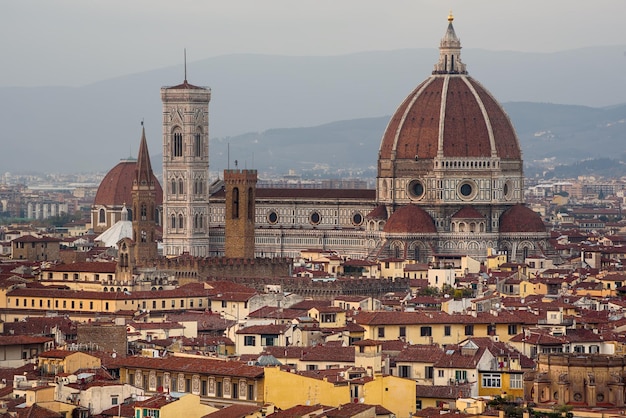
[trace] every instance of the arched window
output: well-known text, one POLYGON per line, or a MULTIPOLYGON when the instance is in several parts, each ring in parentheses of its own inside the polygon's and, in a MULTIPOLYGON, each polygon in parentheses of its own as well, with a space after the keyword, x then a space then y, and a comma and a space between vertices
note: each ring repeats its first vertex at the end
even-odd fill
POLYGON ((184 219, 182 214, 179 214, 178 217, 178 227, 179 229, 183 229, 184 227, 184 219))
POLYGON ((103 208, 102 207, 99 211, 99 217, 98 222, 101 223, 106 223, 106 218, 105 209, 103 208))
POLYGON ((183 143, 182 132, 176 131, 173 133, 172 144, 172 156, 175 157, 182 157, 183 153, 183 143))
POLYGON ((176 217, 173 213, 171 216, 171 228, 174 229, 176 228, 176 217))
POLYGON ((178 189, 178 193, 180 194, 184 194, 185 192, 184 186, 183 179, 179 179, 178 189))
POLYGON ((143 243, 147 242, 147 232, 144 230, 143 229, 140 233, 141 241, 143 243))
POLYGON ((200 226, 198 226, 199 222, 198 220, 199 216, 200 215, 196 214, 194 216, 194 229, 196 229, 200 226))
POLYGON ((247 199, 248 197, 247 204, 247 216, 248 220, 253 220, 254 218, 254 198, 253 189, 250 187, 248 190, 248 194, 247 199))
POLYGON ((145 221, 146 219, 147 221, 147 207, 145 203, 142 203, 141 206, 141 220, 145 221))
POLYGON ((239 188, 235 187, 232 192, 232 216, 235 220, 239 218, 239 188))
POLYGON ((171 181, 171 194, 174 195, 175 195, 177 190, 176 185, 176 181, 177 180, 173 179, 171 181))

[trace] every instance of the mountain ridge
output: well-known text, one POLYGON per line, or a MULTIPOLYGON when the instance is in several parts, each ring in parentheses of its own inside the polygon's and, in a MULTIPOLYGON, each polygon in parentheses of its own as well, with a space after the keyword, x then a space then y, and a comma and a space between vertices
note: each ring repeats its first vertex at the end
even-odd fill
MULTIPOLYGON (((198 85, 211 85, 210 121, 210 138, 225 140, 249 132, 262 132, 272 129, 318 126, 327 123, 392 114, 409 92, 430 74, 438 56, 437 50, 421 48, 390 51, 366 51, 334 56, 279 56, 259 54, 230 54, 205 59, 189 65, 189 82, 198 85)), ((4 171, 20 171, 26 166, 45 172, 79 172, 110 169, 121 158, 136 153, 140 136, 140 122, 144 120, 149 148, 156 154, 162 147, 160 88, 166 84, 175 85, 183 79, 182 66, 174 66, 104 80, 79 87, 0 87, 0 122, 5 128, 2 133, 3 151, 0 155, 0 165, 4 171)), ((463 49, 463 58, 471 75, 482 83, 502 103, 522 101, 582 104, 596 107, 618 105, 625 99, 617 85, 626 85, 626 72, 606 71, 598 78, 598 61, 606 68, 618 68, 623 64, 625 47, 618 45, 552 53, 496 52, 477 49, 463 49)), ((224 156, 211 154, 211 168, 219 167, 224 156)), ((527 130, 515 123, 518 133, 527 130)), ((257 154, 255 164, 261 160, 257 154)))

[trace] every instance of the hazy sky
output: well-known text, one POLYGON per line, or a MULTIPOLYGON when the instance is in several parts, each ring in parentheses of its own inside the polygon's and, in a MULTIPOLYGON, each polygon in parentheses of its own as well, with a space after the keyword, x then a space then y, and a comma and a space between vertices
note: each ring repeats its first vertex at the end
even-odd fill
POLYGON ((368 0, 8 0, 0 2, 0 86, 81 85, 126 74, 181 64, 185 47, 189 62, 223 54, 250 53, 293 55, 333 55, 369 50, 389 50, 407 48, 435 48, 444 31, 448 12, 452 10, 455 16, 455 27, 465 48, 546 52, 590 46, 626 44, 626 1, 620 0, 368 0))

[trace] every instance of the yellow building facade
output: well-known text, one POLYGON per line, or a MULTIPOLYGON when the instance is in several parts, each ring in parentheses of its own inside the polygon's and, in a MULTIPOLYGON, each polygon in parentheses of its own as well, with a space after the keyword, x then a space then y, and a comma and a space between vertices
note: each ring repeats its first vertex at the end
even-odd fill
POLYGON ((414 381, 393 376, 376 375, 370 380, 366 378, 364 384, 360 379, 358 384, 347 381, 336 383, 288 372, 275 367, 267 367, 265 373, 266 401, 283 410, 297 405, 320 404, 331 406, 337 406, 348 403, 361 402, 370 405, 380 405, 393 412, 397 417, 404 416, 410 416, 415 410, 416 389, 414 381))

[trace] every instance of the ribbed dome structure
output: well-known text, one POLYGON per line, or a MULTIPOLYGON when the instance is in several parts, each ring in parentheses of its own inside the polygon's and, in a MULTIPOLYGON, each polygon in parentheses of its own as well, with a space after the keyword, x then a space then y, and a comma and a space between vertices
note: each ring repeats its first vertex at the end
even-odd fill
MULTIPOLYGON (((132 203, 132 191, 133 183, 136 177, 137 160, 133 159, 126 159, 121 161, 107 173, 99 185, 94 201, 94 205, 109 206, 120 206, 132 203)), ((155 185, 156 193, 156 204, 161 206, 163 198, 163 192, 160 184, 157 178, 153 174, 153 181, 155 185)))
POLYGON ((447 78, 440 75, 433 75, 413 90, 396 111, 388 125, 381 142, 380 159, 432 159, 436 157, 498 157, 502 159, 521 159, 521 152, 513 126, 503 109, 484 87, 469 76, 455 76, 447 78))
POLYGON ((437 233, 435 224, 431 216, 423 209, 415 205, 406 205, 398 209, 390 216, 383 229, 383 232, 388 233, 404 233, 408 234, 421 233, 437 233))
POLYGON ((508 206, 523 202, 523 173, 522 154, 513 125, 502 107, 484 86, 468 75, 465 64, 461 60, 461 43, 452 26, 453 17, 449 16, 449 25, 439 45, 439 58, 431 75, 414 89, 399 106, 391 118, 381 140, 378 162, 378 202, 393 206, 412 203, 431 208, 435 205, 447 204, 462 205, 481 205, 504 204, 508 206))
POLYGON ((539 214, 527 207, 521 204, 518 204, 510 208, 500 216, 499 229, 500 233, 535 233, 546 233, 546 228, 539 214))

